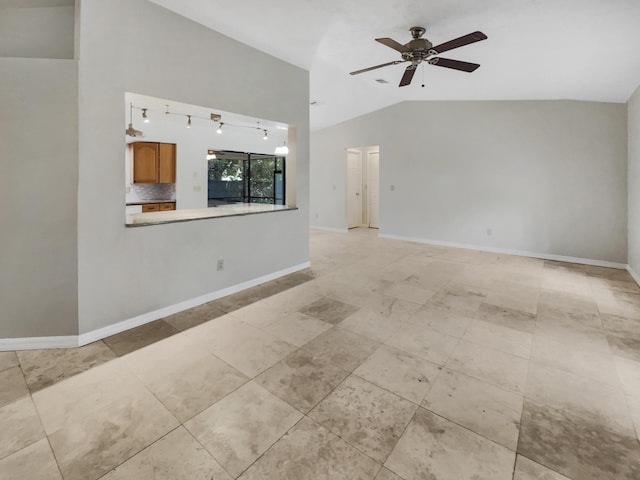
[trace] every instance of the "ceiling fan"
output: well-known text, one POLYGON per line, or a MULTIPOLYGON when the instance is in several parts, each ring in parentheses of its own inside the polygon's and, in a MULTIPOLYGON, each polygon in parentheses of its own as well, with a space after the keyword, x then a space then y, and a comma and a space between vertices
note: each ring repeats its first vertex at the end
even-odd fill
POLYGON ((407 66, 398 87, 409 85, 419 64, 425 61, 430 64, 471 73, 481 65, 473 63, 439 57, 435 56, 444 52, 480 41, 488 39, 484 33, 477 31, 435 46, 428 40, 421 37, 426 32, 424 27, 412 27, 410 31, 413 39, 404 45, 390 38, 376 38, 375 40, 401 53, 402 60, 398 60, 350 72, 351 76, 388 66, 408 62, 412 64, 407 66))

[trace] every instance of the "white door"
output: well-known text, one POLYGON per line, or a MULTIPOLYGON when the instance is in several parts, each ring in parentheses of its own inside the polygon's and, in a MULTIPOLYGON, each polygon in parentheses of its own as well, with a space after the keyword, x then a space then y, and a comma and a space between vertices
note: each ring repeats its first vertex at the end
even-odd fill
POLYGON ((371 228, 379 228, 379 152, 370 152, 368 160, 368 198, 369 226, 371 228))
POLYGON ((347 153, 347 218, 348 228, 354 228, 362 225, 362 153, 358 151, 353 151, 349 150, 347 153))

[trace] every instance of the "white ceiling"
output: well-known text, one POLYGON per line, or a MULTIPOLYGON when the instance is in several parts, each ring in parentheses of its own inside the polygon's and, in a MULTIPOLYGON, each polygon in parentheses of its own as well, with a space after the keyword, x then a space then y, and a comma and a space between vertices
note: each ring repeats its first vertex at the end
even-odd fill
POLYGON ((570 99, 610 102, 626 102, 640 82, 640 0, 322 0, 245 0, 232 2, 228 0, 151 0, 162 6, 242 42, 310 71, 311 100, 318 104, 311 107, 311 124, 313 131, 404 100, 513 100, 570 99), (399 59, 399 53, 374 41, 378 37, 390 37, 404 44, 411 39, 408 29, 413 26, 424 26, 427 30, 425 37, 435 45, 477 30, 484 32, 488 40, 447 52, 444 57, 479 63, 483 66, 471 74, 428 65, 417 70, 412 85, 401 88, 396 87, 406 65, 397 65, 355 76, 348 75, 350 71, 399 59), (388 84, 377 84, 378 77, 387 80, 388 84))

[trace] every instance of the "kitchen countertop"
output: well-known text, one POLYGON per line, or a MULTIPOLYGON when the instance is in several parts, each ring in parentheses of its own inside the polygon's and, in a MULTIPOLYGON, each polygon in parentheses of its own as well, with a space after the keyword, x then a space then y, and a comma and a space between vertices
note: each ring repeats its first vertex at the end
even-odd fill
POLYGON ((152 204, 159 203, 176 203, 175 199, 170 200, 158 199, 156 200, 142 200, 134 202, 128 202, 127 201, 126 206, 137 205, 152 204))
POLYGON ((132 214, 126 214, 126 227, 132 227, 145 226, 213 218, 233 216, 240 216, 272 212, 292 210, 297 210, 297 207, 291 207, 283 205, 259 204, 252 204, 240 203, 207 208, 195 209, 187 209, 158 212, 152 212, 132 214))

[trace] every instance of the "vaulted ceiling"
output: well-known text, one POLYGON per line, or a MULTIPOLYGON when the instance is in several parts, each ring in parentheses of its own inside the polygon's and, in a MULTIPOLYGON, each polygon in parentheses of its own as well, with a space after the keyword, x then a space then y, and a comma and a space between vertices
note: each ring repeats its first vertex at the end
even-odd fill
POLYGON ((312 130, 319 129, 405 100, 514 100, 570 99, 610 102, 626 102, 640 82, 640 0, 632 0, 271 0, 151 0, 156 3, 246 44, 310 71, 311 119, 312 130), (423 26, 427 30, 424 36, 435 45, 478 30, 488 35, 487 40, 447 52, 446 57, 482 64, 478 71, 467 73, 428 65, 420 66, 411 85, 399 88, 398 83, 407 64, 396 65, 354 76, 348 75, 351 71, 399 59, 399 53, 373 40, 379 37, 390 37, 404 44, 411 39, 408 29, 413 26, 423 26), (377 83, 378 78, 389 83, 377 83))

